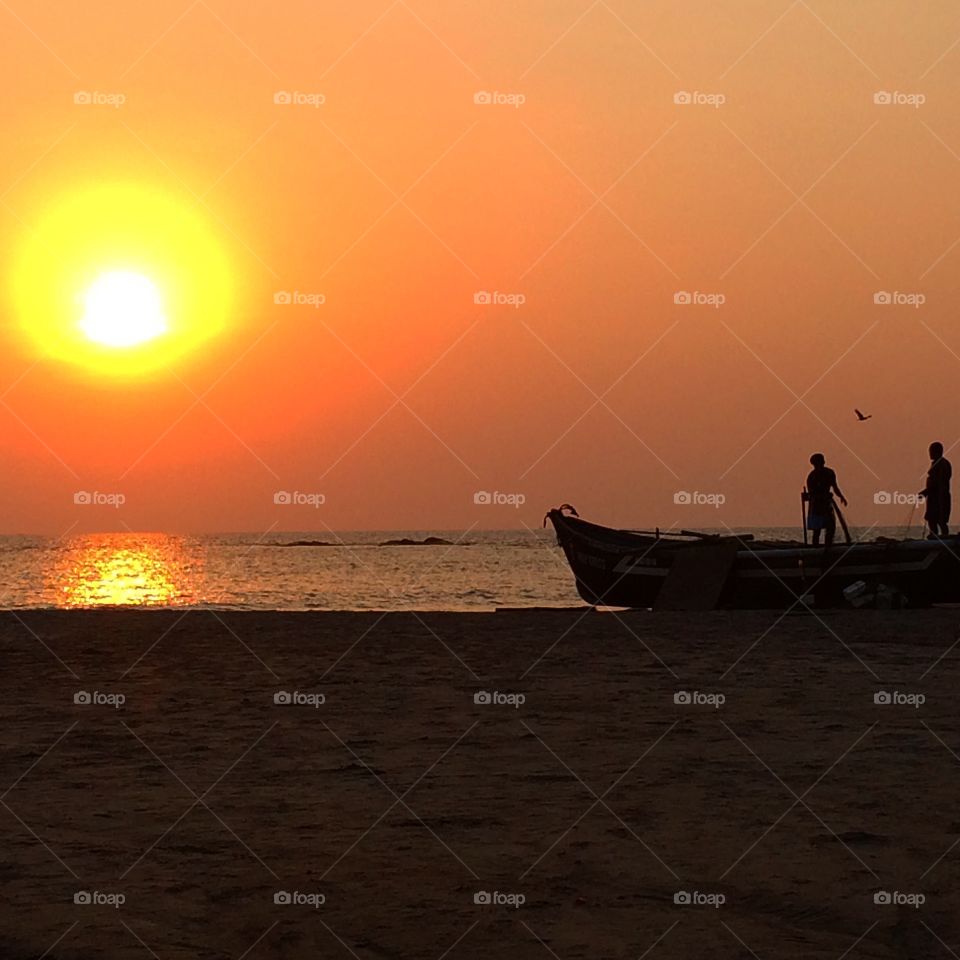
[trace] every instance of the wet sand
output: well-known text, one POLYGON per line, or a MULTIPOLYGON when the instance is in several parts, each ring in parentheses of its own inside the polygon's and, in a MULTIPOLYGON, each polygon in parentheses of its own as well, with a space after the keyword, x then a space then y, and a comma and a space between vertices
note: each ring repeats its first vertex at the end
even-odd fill
POLYGON ((510 958, 685 957, 929 958, 960 950, 960 752, 958 611, 824 613, 820 618, 753 613, 611 615, 583 611, 408 615, 101 611, 0 614, 3 659, 0 736, 2 956, 66 958, 510 958), (875 703, 876 691, 886 691, 902 702, 875 703), (102 903, 73 903, 83 890, 102 903), (102 702, 74 703, 79 690, 102 702), (501 903, 475 904, 481 890, 501 903), (301 902, 274 903, 278 890, 301 902), (900 903, 874 903, 877 890, 900 903), (675 904, 679 891, 700 902, 675 904), (479 690, 499 702, 475 703, 479 690), (281 690, 298 702, 276 704, 281 690))

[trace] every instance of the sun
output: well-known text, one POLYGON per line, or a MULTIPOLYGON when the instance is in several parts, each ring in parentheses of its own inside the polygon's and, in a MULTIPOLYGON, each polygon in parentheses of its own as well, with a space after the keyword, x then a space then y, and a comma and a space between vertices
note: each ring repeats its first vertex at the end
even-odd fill
POLYGON ((233 283, 231 266, 221 243, 194 198, 169 193, 144 184, 112 183, 90 186, 57 198, 31 222, 17 253, 11 260, 10 291, 26 349, 40 358, 56 361, 99 379, 144 379, 169 370, 225 331, 231 316, 233 283))
POLYGON ((146 276, 128 271, 110 271, 100 276, 89 288, 84 297, 85 313, 80 322, 81 329, 91 341, 113 348, 125 348, 137 345, 164 334, 168 329, 168 323, 163 313, 160 295, 155 285, 146 276))

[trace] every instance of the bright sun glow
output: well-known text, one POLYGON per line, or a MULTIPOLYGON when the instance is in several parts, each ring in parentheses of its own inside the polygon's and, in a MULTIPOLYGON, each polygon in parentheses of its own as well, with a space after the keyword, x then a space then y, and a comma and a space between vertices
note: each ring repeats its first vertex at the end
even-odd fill
POLYGON ((195 203, 135 184, 107 184, 75 192, 54 202, 32 224, 13 263, 11 285, 15 310, 30 351, 74 366, 100 378, 122 379, 143 378, 168 368, 222 332, 229 320, 232 279, 224 251, 195 203))
POLYGON ((89 339, 109 347, 124 348, 139 344, 163 334, 168 329, 158 290, 150 280, 139 274, 123 271, 111 271, 100 276, 87 291, 84 299, 85 313, 80 323, 81 328, 89 339))

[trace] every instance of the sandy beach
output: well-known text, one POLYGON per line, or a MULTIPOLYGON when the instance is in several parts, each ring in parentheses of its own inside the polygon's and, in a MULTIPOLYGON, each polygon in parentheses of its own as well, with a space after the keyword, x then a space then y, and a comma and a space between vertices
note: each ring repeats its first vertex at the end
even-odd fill
POLYGON ((490 957, 786 956, 929 957, 960 940, 956 909, 960 824, 955 802, 960 780, 955 610, 898 614, 850 613, 803 616, 739 613, 706 615, 529 611, 474 615, 121 612, 32 612, 3 615, 2 725, 4 957, 490 957), (895 902, 875 904, 878 890, 895 902), (875 703, 877 690, 896 702, 875 703))

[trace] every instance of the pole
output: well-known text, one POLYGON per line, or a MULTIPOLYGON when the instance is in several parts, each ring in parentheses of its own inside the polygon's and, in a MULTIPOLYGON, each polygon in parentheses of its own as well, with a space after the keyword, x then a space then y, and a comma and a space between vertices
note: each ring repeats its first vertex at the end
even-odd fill
POLYGON ((848 545, 852 543, 852 541, 847 524, 839 506, 834 500, 833 506, 845 536, 846 542, 848 545))
POLYGON ((801 503, 802 525, 804 545, 808 545, 807 518, 807 507, 806 507, 808 495, 805 486, 801 493, 801 503))
POLYGON ((904 532, 904 539, 910 539, 910 532, 912 525, 913 517, 915 513, 917 504, 915 500, 911 507, 909 515, 906 522, 906 528, 904 532))

